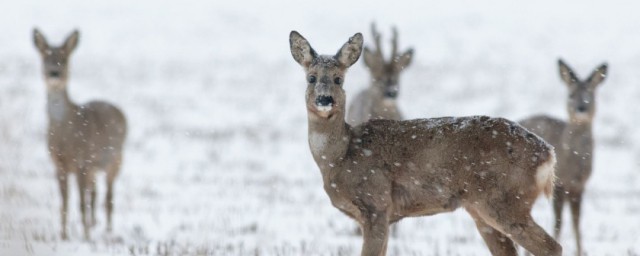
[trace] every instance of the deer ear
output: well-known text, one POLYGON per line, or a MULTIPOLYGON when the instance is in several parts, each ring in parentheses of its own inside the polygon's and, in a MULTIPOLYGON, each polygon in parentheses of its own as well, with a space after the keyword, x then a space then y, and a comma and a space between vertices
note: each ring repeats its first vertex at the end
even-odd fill
POLYGON ((79 38, 79 32, 78 30, 74 30, 67 38, 65 41, 63 46, 68 54, 69 54, 77 47, 79 38))
POLYGON ((560 75, 562 79, 567 85, 571 85, 576 83, 579 81, 572 69, 561 59, 559 59, 558 62, 560 75))
POLYGON ((392 61, 394 61, 394 65, 396 68, 396 70, 400 71, 409 66, 412 60, 414 50, 411 48, 405 52, 401 55, 397 57, 392 61))
POLYGON ((33 36, 34 44, 36 47, 40 52, 40 53, 44 55, 45 53, 49 48, 49 46, 46 39, 42 33, 36 28, 34 28, 33 31, 33 36))
POLYGON ((603 63, 593 71, 589 78, 588 77, 587 83, 590 87, 594 88, 598 85, 602 83, 605 79, 607 75, 608 69, 608 65, 607 63, 603 63))
POLYGON ((295 61, 299 63, 302 67, 308 68, 313 60, 317 57, 317 54, 306 39, 296 31, 291 31, 289 40, 290 44, 290 50, 293 57, 295 61))
POLYGON ((342 67, 347 68, 354 64, 359 58, 362 52, 363 44, 363 37, 361 33, 357 33, 349 39, 342 47, 334 57, 339 63, 342 67))

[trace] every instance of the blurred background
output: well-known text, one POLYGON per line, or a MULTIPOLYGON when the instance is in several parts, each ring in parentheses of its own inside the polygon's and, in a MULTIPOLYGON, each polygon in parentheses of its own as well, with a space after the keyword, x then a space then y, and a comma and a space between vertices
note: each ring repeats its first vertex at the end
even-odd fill
MULTIPOLYGON (((361 238, 353 234, 354 223, 331 205, 323 189, 320 174, 308 150, 304 74, 289 52, 288 36, 291 29, 301 32, 319 53, 333 54, 352 34, 363 31, 366 45, 371 45, 370 23, 375 20, 388 48, 392 25, 398 27, 400 49, 415 48, 413 63, 402 74, 399 101, 400 109, 409 118, 484 114, 516 120, 542 112, 566 119, 567 89, 558 76, 557 60, 560 56, 584 79, 600 63, 609 63, 609 75, 597 92, 595 167, 585 195, 582 224, 584 249, 590 255, 640 255, 640 138, 640 110, 635 102, 640 98, 640 6, 634 1, 455 1, 377 1, 349 2, 334 0, 304 2, 291 0, 265 1, 123 1, 4 1, 0 15, 0 255, 120 255, 124 254, 295 255, 359 255, 361 238), (74 28, 80 31, 79 46, 71 56, 69 94, 77 104, 100 98, 118 105, 128 118, 129 128, 123 168, 115 186, 114 232, 106 233, 104 209, 105 176, 98 175, 98 223, 89 242, 82 240, 76 183, 71 181, 69 228, 70 241, 60 241, 60 195, 46 147, 46 90, 42 75, 40 56, 33 45, 32 29, 37 26, 53 45, 60 44, 74 28)), ((461 209, 455 213, 401 221, 398 236, 390 240, 389 255, 489 255, 470 217, 461 209)), ((369 84, 369 74, 361 61, 351 68, 344 83, 349 99, 369 84)), ((551 202, 540 198, 534 209, 534 218, 549 231, 552 225, 551 202)), ((567 211, 561 242, 569 256, 575 249, 567 211)))

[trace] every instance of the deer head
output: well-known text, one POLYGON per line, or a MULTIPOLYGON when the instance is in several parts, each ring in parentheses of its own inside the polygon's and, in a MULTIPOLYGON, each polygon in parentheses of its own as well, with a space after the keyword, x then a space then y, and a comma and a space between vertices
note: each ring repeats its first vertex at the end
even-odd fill
POLYGON ((307 110, 316 117, 331 119, 335 116, 342 116, 342 122, 344 117, 346 96, 343 87, 346 71, 351 66, 358 60, 362 51, 363 38, 360 32, 351 37, 340 49, 335 55, 318 55, 305 38, 295 31, 290 32, 290 47, 293 58, 297 62, 304 68, 307 82, 306 99, 307 110))
POLYGON ((413 49, 411 48, 400 54, 398 52, 398 33, 395 27, 392 30, 392 38, 391 42, 392 48, 390 59, 386 61, 382 52, 381 39, 380 33, 376 30, 376 26, 372 22, 371 29, 375 44, 375 49, 371 50, 369 47, 365 47, 363 55, 365 65, 368 67, 372 76, 374 86, 378 87, 382 91, 385 98, 394 99, 397 97, 399 88, 399 75, 411 62, 413 54, 413 49))
POLYGON ((608 67, 606 63, 602 64, 594 70, 587 80, 580 80, 572 69, 560 58, 558 62, 560 73, 562 79, 568 87, 570 91, 567 105, 570 121, 576 123, 590 123, 592 120, 595 113, 595 89, 603 82, 606 77, 608 67))
POLYGON ((33 37, 34 43, 42 58, 43 62, 43 72, 46 83, 50 89, 62 89, 66 86, 68 78, 68 69, 69 57, 78 44, 79 33, 76 29, 69 35, 61 46, 55 47, 50 46, 45 37, 38 29, 33 29, 33 37))

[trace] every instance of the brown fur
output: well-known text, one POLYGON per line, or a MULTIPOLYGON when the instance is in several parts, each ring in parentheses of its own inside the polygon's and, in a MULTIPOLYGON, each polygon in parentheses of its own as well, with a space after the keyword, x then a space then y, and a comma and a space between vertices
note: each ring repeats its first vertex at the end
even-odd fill
MULTIPOLYGON (((406 217, 430 215, 452 211, 461 207, 470 212, 479 227, 491 227, 492 233, 484 229, 479 230, 493 255, 514 255, 515 249, 511 241, 503 242, 508 237, 536 255, 561 255, 562 248, 534 222, 530 215, 531 205, 542 190, 536 177, 543 165, 556 162, 553 148, 517 124, 501 118, 477 117, 451 117, 403 121, 375 120, 353 127, 345 123, 345 93, 341 84, 332 83, 333 79, 309 79, 314 77, 344 78, 347 68, 357 61, 357 57, 343 60, 334 56, 311 56, 312 48, 301 35, 294 31, 289 35, 293 58, 304 68, 308 79, 306 96, 309 126, 309 142, 313 157, 321 171, 325 190, 333 205, 358 222, 362 228, 364 241, 362 255, 386 255, 389 224, 406 217), (330 108, 318 106, 318 98, 331 97, 330 108), (305 59, 319 59, 307 63, 305 59)), ((356 34, 344 45, 339 54, 359 55, 362 45, 362 35, 356 34)), ((552 167, 541 171, 552 172, 552 167)))
POLYGON ((110 231, 112 226, 113 196, 113 184, 119 172, 122 160, 122 151, 127 129, 125 117, 119 109, 109 103, 98 101, 93 101, 83 105, 78 105, 71 101, 67 93, 68 73, 68 58, 77 45, 79 34, 76 30, 69 36, 61 47, 50 47, 42 33, 34 29, 34 42, 42 56, 45 81, 47 85, 47 105, 49 117, 48 140, 49 152, 55 166, 62 198, 61 216, 62 238, 67 240, 68 174, 75 174, 78 182, 80 197, 80 208, 85 238, 89 239, 89 226, 96 223, 95 212, 95 172, 99 170, 107 171, 107 193, 106 197, 107 219, 107 227, 110 231))
POLYGON ((542 115, 532 117, 519 122, 526 128, 542 137, 548 142, 556 147, 558 161, 557 180, 555 188, 554 202, 555 224, 555 238, 559 237, 562 224, 562 212, 564 204, 568 201, 571 206, 574 232, 576 236, 577 250, 578 255, 582 255, 581 236, 579 227, 581 203, 586 183, 592 172, 593 146, 592 121, 595 113, 595 89, 606 77, 607 68, 606 63, 597 68, 586 81, 579 80, 571 68, 559 59, 560 74, 570 91, 567 106, 569 117, 569 122, 542 115))

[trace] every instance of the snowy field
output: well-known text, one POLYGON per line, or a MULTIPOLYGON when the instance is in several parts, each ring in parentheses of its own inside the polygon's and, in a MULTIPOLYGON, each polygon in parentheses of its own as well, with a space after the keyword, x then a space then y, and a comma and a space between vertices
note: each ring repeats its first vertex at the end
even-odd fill
MULTIPOLYGON (((412 1, 351 2, 330 0, 312 2, 290 1, 108 1, 63 0, 59 1, 3 1, 0 13, 0 255, 359 255, 361 238, 353 234, 354 223, 332 206, 322 187, 321 177, 308 149, 304 74, 289 52, 288 35, 295 28, 321 53, 334 53, 354 32, 364 32, 366 44, 370 43, 369 24, 374 19, 387 41, 392 23, 400 30, 400 47, 415 47, 414 61, 401 79, 400 109, 410 118, 484 114, 517 120, 541 112, 565 118, 566 87, 561 83, 555 61, 561 56, 583 77, 604 60, 609 63, 609 75, 598 91, 598 107, 594 127, 596 139, 595 168, 586 193, 582 224, 585 251, 590 255, 640 255, 640 135, 637 131, 640 119, 640 28, 639 3, 630 1, 412 1), (77 103, 99 98, 118 104, 127 115, 130 129, 123 168, 115 187, 114 233, 106 233, 104 212, 105 176, 98 176, 98 223, 89 242, 82 239, 76 185, 71 181, 69 228, 70 241, 60 241, 59 192, 45 144, 46 132, 45 89, 39 56, 32 43, 32 28, 37 25, 52 43, 60 43, 74 27, 81 31, 79 47, 72 57, 69 93, 77 103)), ((469 216, 461 209, 454 213, 401 221, 398 236, 390 240, 389 255, 490 255, 469 216)), ((368 84, 368 72, 362 63, 355 64, 344 82, 349 98, 368 84)), ((549 231, 552 224, 550 202, 541 198, 534 209, 534 218, 549 231)), ((561 240, 567 256, 575 254, 575 248, 567 211, 561 240)))

